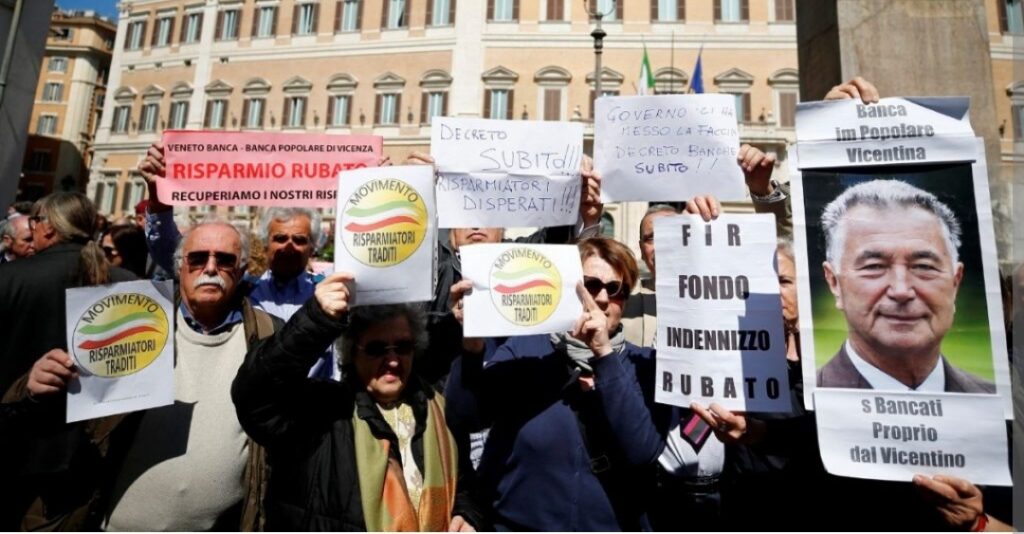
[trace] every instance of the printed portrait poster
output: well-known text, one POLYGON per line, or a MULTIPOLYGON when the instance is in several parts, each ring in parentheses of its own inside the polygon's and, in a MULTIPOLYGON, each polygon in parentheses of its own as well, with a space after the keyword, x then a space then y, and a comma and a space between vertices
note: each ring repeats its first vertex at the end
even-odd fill
POLYGON ((432 167, 422 165, 412 165, 360 169, 342 173, 339 182, 335 244, 335 272, 348 272, 354 274, 356 291, 353 305, 369 305, 427 301, 433 298, 436 273, 436 210, 434 198, 432 167))
POLYGON ((655 242, 658 264, 656 285, 658 321, 655 396, 657 402, 687 407, 694 401, 706 407, 715 402, 732 411, 779 412, 788 413, 792 410, 779 284, 775 258, 777 245, 774 217, 769 214, 724 214, 709 223, 695 215, 660 217, 655 220, 655 242))
POLYGON ((182 131, 172 130, 163 134, 166 177, 158 182, 158 200, 169 205, 192 206, 258 206, 335 208, 339 174, 344 171, 377 166, 382 153, 382 137, 367 135, 302 134, 256 132, 182 131))
POLYGON ((464 332, 466 337, 491 337, 529 335, 570 331, 583 311, 576 289, 577 284, 582 281, 582 269, 578 248, 573 245, 531 245, 515 243, 465 245, 460 248, 463 278, 473 281, 473 289, 464 299, 464 332))
POLYGON ((583 124, 576 122, 507 120, 443 117, 435 117, 433 123, 430 149, 438 171, 436 190, 440 228, 480 227, 543 227, 570 225, 577 223, 581 194, 581 166, 583 158, 583 124))
POLYGON ((740 146, 734 96, 725 94, 701 94, 696 95, 619 96, 598 98, 595 103, 594 166, 602 175, 602 196, 605 202, 622 201, 685 201, 699 194, 714 194, 720 201, 745 200, 746 194, 742 171, 736 160, 740 146))
MULTIPOLYGON (((827 114, 816 108, 814 118, 853 132, 833 140, 838 147, 815 146, 814 168, 798 156, 792 164, 792 190, 805 404, 816 412, 822 458, 830 474, 907 482, 917 473, 954 475, 981 484, 1009 484, 1006 430, 1002 419, 1010 414, 1008 365, 987 174, 980 138, 968 147, 960 137, 968 109, 966 98, 893 99, 870 105, 847 100, 827 114)), ((807 154, 798 137, 797 155, 807 154)))
POLYGON ((67 423, 173 404, 174 325, 173 286, 171 281, 134 281, 94 287, 66 289, 67 352, 74 362, 79 377, 69 384, 67 399, 67 423))

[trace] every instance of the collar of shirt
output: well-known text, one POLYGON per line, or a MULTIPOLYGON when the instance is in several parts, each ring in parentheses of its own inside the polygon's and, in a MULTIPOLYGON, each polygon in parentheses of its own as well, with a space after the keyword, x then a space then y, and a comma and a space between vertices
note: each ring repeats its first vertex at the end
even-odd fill
POLYGON ((945 388, 945 382, 944 367, 941 363, 941 357, 926 379, 916 388, 911 388, 892 377, 860 357, 848 340, 844 346, 851 361, 856 369, 875 390, 934 392, 943 392, 945 388))
POLYGON ((305 271, 294 278, 281 283, 272 276, 271 272, 267 271, 254 283, 255 287, 249 296, 255 305, 274 315, 286 320, 314 294, 316 285, 314 275, 305 271))
POLYGON ((234 309, 229 312, 224 321, 214 328, 208 331, 204 331, 204 327, 193 317, 187 307, 182 302, 179 307, 185 322, 191 329, 198 333, 206 335, 215 335, 227 330, 236 324, 241 322, 243 318, 240 309, 234 309))

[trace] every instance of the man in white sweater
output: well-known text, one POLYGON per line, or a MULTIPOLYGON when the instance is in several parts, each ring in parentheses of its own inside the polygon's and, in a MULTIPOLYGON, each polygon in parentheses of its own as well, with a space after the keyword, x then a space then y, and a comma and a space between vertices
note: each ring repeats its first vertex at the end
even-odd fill
MULTIPOLYGON (((110 531, 173 531, 248 530, 253 514, 245 507, 252 504, 247 493, 261 483, 262 475, 253 456, 260 453, 247 437, 238 422, 230 396, 231 384, 247 350, 247 339, 273 323, 267 316, 252 320, 256 312, 235 293, 243 276, 249 248, 246 235, 228 223, 212 220, 195 225, 184 234, 175 255, 179 271, 181 301, 176 314, 174 387, 175 404, 130 415, 114 425, 105 461, 111 475, 101 496, 85 503, 98 525, 78 525, 87 529, 99 527, 110 531)), ((64 351, 51 351, 33 367, 26 386, 34 398, 63 391, 76 370, 64 351)))

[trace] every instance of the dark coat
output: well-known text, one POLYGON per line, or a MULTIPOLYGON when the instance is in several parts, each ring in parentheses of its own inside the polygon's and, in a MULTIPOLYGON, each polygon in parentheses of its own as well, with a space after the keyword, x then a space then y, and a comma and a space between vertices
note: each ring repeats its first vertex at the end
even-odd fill
MULTIPOLYGON (((354 445, 353 413, 367 422, 375 436, 392 442, 391 453, 398 455, 398 440, 366 392, 352 381, 334 382, 307 378, 308 368, 345 329, 343 322, 330 319, 322 312, 315 298, 311 298, 276 335, 255 346, 249 351, 232 387, 232 395, 241 425, 253 439, 267 448, 271 475, 264 504, 267 517, 266 530, 366 531, 354 445)), ((426 426, 427 401, 437 393, 414 376, 405 393, 417 420, 412 444, 414 461, 423 470, 423 436, 426 426)), ((474 526, 482 526, 480 516, 470 498, 472 473, 465 450, 460 452, 459 480, 453 515, 461 515, 474 526)), ((348 380, 357 380, 352 373, 348 373, 348 380)))
MULTIPOLYGON (((850 359, 844 343, 836 355, 817 372, 817 387, 829 387, 863 389, 872 389, 871 385, 857 370, 850 359)), ((945 357, 941 357, 941 362, 944 367, 945 379, 945 392, 966 393, 985 393, 994 394, 996 390, 994 384, 953 367, 945 357)))
MULTIPOLYGON (((79 261, 82 243, 57 243, 31 257, 0 264, 0 396, 25 374, 40 357, 52 349, 66 349, 65 289, 82 285, 79 261)), ((73 438, 66 435, 62 417, 57 425, 44 432, 46 444, 27 439, 24 432, 0 432, 0 479, 11 480, 45 471, 45 476, 63 469, 70 460, 67 447, 51 445, 60 442, 67 442, 73 438)), ((30 492, 15 493, 7 484, 0 488, 0 530, 16 529, 31 499, 30 492)), ((26 411, 26 407, 8 406, 0 413, 5 427, 22 429, 14 422, 26 411)), ((111 282, 134 280, 136 275, 116 267, 110 267, 111 282)))
POLYGON ((465 355, 456 360, 447 388, 449 422, 454 425, 491 427, 478 472, 481 495, 492 507, 493 523, 500 529, 564 531, 643 530, 646 526, 644 511, 654 483, 654 466, 665 445, 665 434, 654 422, 669 419, 653 413, 654 351, 626 344, 622 352, 592 361, 597 389, 583 394, 564 350, 556 350, 547 335, 510 338, 500 346, 490 339, 485 355, 465 355))
MULTIPOLYGON (((419 362, 418 374, 430 384, 443 389, 453 359, 461 351, 462 329, 452 314, 450 304, 450 292, 451 286, 462 280, 461 264, 460 257, 447 241, 437 244, 437 279, 433 299, 427 304, 428 316, 428 329, 430 336, 430 347, 426 354, 430 356, 419 362)), ((574 226, 561 226, 541 229, 527 236, 515 239, 515 243, 544 244, 572 244, 574 239, 574 226)))

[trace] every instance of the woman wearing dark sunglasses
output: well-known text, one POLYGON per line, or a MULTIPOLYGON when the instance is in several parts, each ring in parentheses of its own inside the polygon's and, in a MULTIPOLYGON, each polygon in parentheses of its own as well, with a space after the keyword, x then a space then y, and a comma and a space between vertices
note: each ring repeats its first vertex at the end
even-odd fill
POLYGON ((470 499, 466 476, 473 474, 470 468, 463 469, 454 439, 446 424, 443 397, 418 378, 415 358, 427 346, 426 315, 418 305, 349 307, 351 274, 335 273, 317 285, 314 295, 283 328, 251 349, 233 384, 232 395, 242 426, 254 440, 267 447, 272 474, 265 500, 266 530, 319 531, 474 531, 482 522, 470 499), (306 378, 310 366, 343 334, 337 351, 341 356, 342 382, 306 378))
POLYGON ((112 226, 104 232, 101 242, 101 247, 107 260, 110 264, 128 270, 140 278, 146 278, 146 266, 148 251, 143 229, 133 224, 125 224, 112 226))
MULTIPOLYGON (((464 339, 462 356, 453 365, 446 393, 449 403, 449 422, 460 433, 477 431, 490 423, 490 430, 478 470, 482 495, 487 497, 491 519, 498 530, 585 531, 648 530, 644 510, 654 484, 654 465, 664 445, 664 436, 653 421, 668 421, 664 413, 653 414, 653 352, 625 342, 620 323, 623 305, 638 277, 637 264, 627 246, 608 238, 591 238, 578 243, 585 281, 576 290, 584 304, 583 313, 570 333, 493 339, 464 339)), ((473 283, 465 279, 451 288, 456 319, 462 321, 462 299, 473 283)))

